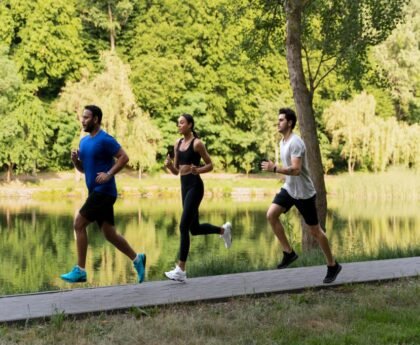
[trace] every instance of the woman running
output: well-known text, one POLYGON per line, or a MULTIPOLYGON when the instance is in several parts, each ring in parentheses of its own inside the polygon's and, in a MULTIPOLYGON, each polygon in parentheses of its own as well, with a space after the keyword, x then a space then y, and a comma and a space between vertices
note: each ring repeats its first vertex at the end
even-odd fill
POLYGON ((179 261, 175 268, 169 272, 165 272, 166 277, 173 280, 182 282, 186 282, 186 263, 189 251, 190 243, 189 231, 193 235, 219 234, 224 240, 226 248, 230 248, 232 241, 231 231, 232 225, 228 222, 220 227, 207 223, 199 224, 199 207, 204 194, 204 186, 200 174, 210 172, 213 168, 211 159, 203 143, 198 137, 194 129, 194 120, 192 116, 188 114, 182 114, 178 120, 178 132, 184 136, 176 141, 174 147, 174 160, 168 155, 165 161, 165 166, 175 175, 181 174, 181 185, 183 209, 180 224, 180 230, 181 234, 180 243, 179 261), (199 166, 202 157, 205 165, 199 166))

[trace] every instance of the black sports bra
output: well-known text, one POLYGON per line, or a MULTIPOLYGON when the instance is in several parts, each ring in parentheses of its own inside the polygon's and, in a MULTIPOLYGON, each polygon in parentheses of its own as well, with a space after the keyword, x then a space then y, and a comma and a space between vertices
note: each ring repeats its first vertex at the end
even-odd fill
POLYGON ((181 165, 189 165, 193 164, 193 165, 197 166, 200 164, 201 156, 198 152, 195 152, 193 147, 194 145, 195 138, 194 137, 189 146, 185 151, 181 151, 180 148, 181 143, 185 139, 181 139, 178 144, 177 148, 178 156, 178 164, 181 165))

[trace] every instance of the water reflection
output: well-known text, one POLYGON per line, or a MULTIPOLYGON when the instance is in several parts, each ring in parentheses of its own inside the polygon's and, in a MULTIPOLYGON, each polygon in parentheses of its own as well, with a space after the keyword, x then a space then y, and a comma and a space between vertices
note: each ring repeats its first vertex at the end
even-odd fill
MULTIPOLYGON (((72 225, 74 216, 85 200, 65 200, 43 201, 8 199, 1 201, 0 214, 0 294, 40 291, 70 287, 58 278, 60 274, 71 268, 77 260, 72 225)), ((417 211, 419 203, 404 204, 380 203, 345 203, 339 200, 329 200, 330 208, 327 221, 327 230, 333 250, 344 262, 355 258, 375 258, 388 255, 392 252, 403 255, 408 252, 420 254, 420 216, 417 211)), ((210 262, 242 263, 244 270, 273 268, 279 259, 281 251, 269 227, 265 217, 266 210, 271 201, 270 199, 243 202, 229 199, 206 199, 201 208, 201 220, 220 225, 229 220, 233 223, 234 241, 231 250, 226 250, 221 239, 216 235, 194 237, 191 242, 190 267, 198 267, 210 262)), ((120 199, 116 204, 116 226, 137 251, 147 253, 148 279, 163 279, 163 274, 175 261, 179 243, 178 225, 180 213, 180 200, 132 199, 120 199)), ((87 262, 88 286, 99 286, 136 282, 136 276, 128 259, 105 240, 96 225, 91 225, 88 230, 89 242, 87 262)), ((294 246, 300 251, 301 235, 297 213, 292 211, 286 220, 288 234, 294 246)))

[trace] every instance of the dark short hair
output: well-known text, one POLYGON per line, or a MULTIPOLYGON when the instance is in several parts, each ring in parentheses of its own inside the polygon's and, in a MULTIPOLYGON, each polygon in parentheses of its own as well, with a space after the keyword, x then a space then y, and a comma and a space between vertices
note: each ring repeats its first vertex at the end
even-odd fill
POLYGON ((101 123, 102 117, 102 111, 98 106, 94 105, 87 105, 83 108, 92 112, 92 117, 96 117, 95 116, 98 118, 98 122, 101 123))
POLYGON ((295 112, 290 108, 280 108, 279 111, 279 115, 282 114, 284 114, 287 121, 292 121, 292 128, 293 130, 296 124, 297 120, 297 118, 295 112))

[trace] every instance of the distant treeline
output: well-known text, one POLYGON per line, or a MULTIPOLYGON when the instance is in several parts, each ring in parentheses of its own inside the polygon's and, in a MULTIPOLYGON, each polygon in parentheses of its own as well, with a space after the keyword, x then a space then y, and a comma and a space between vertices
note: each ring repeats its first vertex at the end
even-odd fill
MULTIPOLYGON (((284 32, 279 31, 264 49, 255 50, 258 40, 253 29, 260 14, 257 6, 247 6, 252 0, 240 1, 241 12, 230 0, 137 1, 51 0, 1 0, 0 9, 0 164, 8 174, 71 168, 70 149, 77 146, 81 133, 78 118, 84 105, 94 103, 104 110, 104 128, 119 140, 129 153, 131 167, 141 172, 160 169, 168 147, 177 137, 176 120, 184 111, 195 116, 197 129, 205 142, 215 164, 216 170, 248 173, 256 170, 262 157, 274 158, 277 147, 276 121, 278 108, 282 106, 294 106, 285 57, 284 32)), ((412 0, 407 7, 405 19, 382 44, 372 48, 364 59, 369 68, 358 83, 351 83, 338 71, 328 74, 315 93, 314 103, 325 171, 358 170, 381 171, 392 165, 420 167, 420 99, 418 95, 420 82, 420 56, 418 43, 420 39, 420 0, 412 0)))

